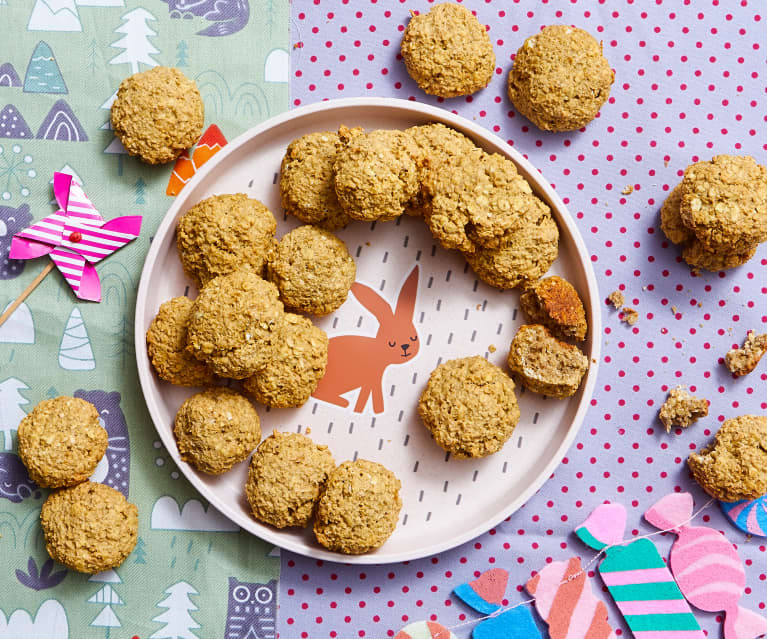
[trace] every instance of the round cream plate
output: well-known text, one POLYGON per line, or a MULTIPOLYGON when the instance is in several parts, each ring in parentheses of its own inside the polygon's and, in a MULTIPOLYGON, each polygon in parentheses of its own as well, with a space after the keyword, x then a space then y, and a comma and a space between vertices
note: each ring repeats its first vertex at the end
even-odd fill
POLYGON ((397 99, 359 98, 323 102, 286 112, 246 132, 217 153, 181 191, 154 235, 139 284, 135 322, 138 370, 146 404, 163 444, 186 477, 214 507, 242 528, 282 548, 316 558, 353 563, 387 563, 424 557, 456 546, 483 533, 521 507, 549 477, 573 441, 584 419, 596 380, 601 330, 599 293, 586 247, 565 205, 539 171, 505 142, 469 120, 434 107, 397 99), (338 463, 359 457, 383 463, 401 479, 403 505, 396 531, 379 550, 365 555, 347 556, 330 552, 317 544, 310 528, 278 530, 252 519, 244 495, 247 461, 220 477, 207 476, 179 460, 172 424, 179 405, 196 390, 173 386, 156 378, 146 353, 145 334, 162 301, 185 294, 194 298, 198 292, 184 274, 177 255, 174 232, 178 218, 194 204, 211 195, 241 192, 260 200, 276 214, 279 237, 299 224, 282 213, 277 175, 288 142, 308 132, 337 129, 340 125, 398 129, 438 121, 463 132, 486 150, 508 156, 552 210, 560 229, 559 257, 549 273, 562 274, 577 288, 586 306, 589 329, 588 340, 582 346, 592 365, 576 395, 566 400, 548 399, 517 388, 522 419, 502 451, 480 460, 455 460, 436 445, 417 415, 417 400, 431 372, 442 360, 480 354, 504 368, 510 341, 524 318, 518 307, 518 292, 493 289, 477 279, 459 252, 447 252, 433 239, 422 219, 404 216, 392 223, 368 224, 357 221, 338 233, 357 262, 357 282, 369 287, 379 299, 374 305, 351 295, 338 312, 314 321, 332 337, 347 336, 342 359, 331 360, 336 398, 311 399, 301 408, 268 410, 257 404, 264 436, 275 430, 308 434, 314 441, 328 445, 338 463), (397 351, 406 337, 419 347, 417 354, 397 360, 386 353, 390 341, 397 351), (415 288, 415 305, 404 303, 393 321, 380 299, 393 309, 415 288), (365 338, 378 338, 381 348, 366 356, 365 338))

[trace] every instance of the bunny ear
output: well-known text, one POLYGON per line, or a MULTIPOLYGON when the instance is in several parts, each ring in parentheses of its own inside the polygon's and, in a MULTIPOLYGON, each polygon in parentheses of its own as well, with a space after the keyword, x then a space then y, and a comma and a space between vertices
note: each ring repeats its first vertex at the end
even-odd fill
POLYGON ((400 292, 396 305, 395 316, 399 318, 403 318, 412 319, 416 301, 418 285, 419 269, 417 264, 413 269, 408 277, 405 281, 400 292))
POLYGON ((351 287, 351 291, 360 304, 376 317, 381 324, 393 316, 391 306, 378 293, 371 288, 356 281, 351 287))

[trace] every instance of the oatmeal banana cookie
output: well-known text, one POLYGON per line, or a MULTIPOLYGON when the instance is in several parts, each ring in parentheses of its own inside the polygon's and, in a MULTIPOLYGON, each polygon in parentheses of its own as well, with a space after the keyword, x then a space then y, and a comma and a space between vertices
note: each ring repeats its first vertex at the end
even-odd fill
POLYGON ((531 223, 528 219, 511 237, 507 245, 495 249, 476 247, 475 251, 464 253, 466 259, 478 277, 488 284, 500 289, 510 289, 541 278, 558 256, 559 229, 549 213, 545 212, 538 220, 531 223))
POLYGON ((574 395, 580 386, 581 381, 589 366, 588 359, 577 346, 563 342, 554 337, 545 326, 535 324, 521 326, 512 341, 508 358, 508 364, 514 378, 525 387, 534 392, 557 398, 565 398, 574 395))
POLYGON ((271 361, 284 321, 284 310, 277 288, 249 270, 243 269, 214 279, 205 286, 194 303, 187 332, 187 350, 199 360, 208 363, 217 375, 239 379, 251 376, 271 361))
POLYGON ((470 458, 483 457, 499 451, 511 435, 519 420, 520 414, 512 379, 502 370, 481 357, 475 356, 447 361, 439 365, 431 374, 427 384, 419 399, 418 408, 419 415, 438 445, 458 458, 470 458))
POLYGON ((417 148, 409 135, 403 131, 391 130, 375 130, 365 134, 356 133, 342 127, 338 132, 347 145, 338 153, 334 164, 336 193, 341 206, 347 215, 354 219, 364 221, 388 221, 400 216, 419 190, 418 162, 419 158, 417 148))
POLYGON ((751 156, 717 155, 711 161, 697 162, 686 169, 681 188, 680 214, 683 223, 694 234, 705 249, 713 252, 746 254, 767 238, 767 167, 757 164, 751 156))
POLYGON ((214 278, 242 268, 247 268, 262 276, 267 257, 273 245, 276 228, 276 221, 273 215, 261 202, 240 193, 213 196, 201 201, 184 214, 178 222, 176 236, 178 253, 185 272, 199 288, 214 278))
POLYGON ((356 265, 343 241, 331 233, 314 226, 306 225, 298 227, 284 236, 274 250, 267 267, 267 276, 277 287, 285 307, 292 310, 319 315, 326 315, 336 310, 345 302, 356 275, 356 265))
POLYGON ((408 72, 422 90, 429 94, 447 98, 471 94, 487 86, 491 79, 495 68, 495 57, 491 41, 485 28, 466 7, 453 3, 444 3, 433 6, 428 13, 412 16, 405 30, 401 44, 401 53, 408 72))
POLYGON ((64 396, 41 401, 20 423, 18 429, 18 451, 31 479, 43 488, 57 488, 79 484, 92 475, 108 447, 108 434, 100 423, 98 411, 94 405, 82 399, 64 396))
POLYGON ((51 558, 78 572, 94 574, 119 566, 136 546, 138 531, 138 509, 118 491, 106 485, 89 481, 73 487, 62 489, 51 493, 43 505, 40 516, 47 551, 51 558))
POLYGON ((228 471, 236 464, 247 458, 256 447, 261 439, 260 421, 256 411, 247 398, 232 389, 221 387, 214 387, 191 396, 180 407, 174 420, 174 431, 180 456, 182 460, 190 464, 200 471, 213 475, 218 475, 228 471))
POLYGON ((587 326, 584 306, 577 292, 570 282, 558 276, 551 276, 534 282, 520 295, 520 306, 531 323, 544 324, 555 336, 565 339, 573 339, 577 341, 584 341, 587 330, 587 326))
POLYGON ((335 466, 333 457, 327 446, 315 444, 310 438, 298 433, 282 433, 276 430, 261 443, 251 459, 245 491, 248 502, 256 519, 279 528, 290 526, 307 526, 314 515, 321 491, 335 466))
POLYGON ((427 182, 434 182, 443 163, 467 153, 470 153, 477 148, 473 141, 461 133, 440 123, 431 123, 426 125, 414 126, 404 131, 411 136, 422 157, 422 161, 418 167, 420 176, 419 180, 421 187, 417 195, 409 204, 405 212, 411 215, 422 215, 425 204, 426 193, 423 185, 427 182))
POLYGON ((673 427, 687 428, 699 419, 708 415, 708 403, 706 399, 692 396, 684 387, 680 386, 669 392, 668 397, 659 411, 659 418, 666 428, 666 432, 670 432, 673 427))
POLYGON ((736 348, 727 352, 725 356, 725 364, 729 371, 738 377, 743 376, 753 371, 767 350, 767 333, 763 334, 758 334, 754 331, 750 331, 747 335, 746 339, 741 348, 736 348))
POLYGON ((762 416, 746 415, 726 420, 715 436, 715 441, 698 454, 692 453, 688 459, 688 465, 694 478, 709 495, 721 501, 731 502, 746 499, 755 499, 767 493, 767 418, 762 416))
POLYGON ((331 472, 320 497, 313 528, 317 541, 328 549, 348 554, 363 554, 381 546, 393 532, 397 523, 402 504, 400 494, 401 482, 393 473, 381 464, 363 459, 343 463, 331 472))
POLYGON ((344 144, 336 132, 324 131, 307 134, 291 142, 282 161, 280 176, 280 189, 282 205, 287 213, 295 216, 304 223, 316 225, 329 231, 340 229, 347 225, 351 220, 339 204, 334 185, 334 165, 339 151, 343 148, 344 144))
POLYGON ((290 313, 286 313, 282 336, 276 347, 271 362, 253 376, 244 380, 243 388, 259 402, 267 406, 281 408, 302 406, 308 400, 326 371, 329 341, 326 332, 313 325, 308 318, 290 313))
POLYGON ((661 208, 661 229, 669 240, 674 244, 684 245, 695 237, 684 224, 682 220, 679 208, 681 203, 682 191, 681 182, 673 189, 664 202, 661 208))
POLYGON ((191 356, 186 350, 187 329, 192 313, 193 301, 185 296, 181 296, 162 303, 146 334, 148 355, 155 370, 160 378, 175 385, 190 386, 206 386, 212 384, 215 378, 211 369, 204 363, 191 356))
POLYGON ((539 33, 528 38, 517 52, 508 80, 508 95, 517 110, 540 128, 549 131, 566 131, 579 129, 593 120, 609 96, 611 86, 614 81, 614 74, 602 51, 602 45, 584 30, 564 25, 553 25, 545 28, 539 33))
POLYGON ((150 164, 161 164, 173 161, 186 149, 192 146, 200 137, 204 123, 204 105, 196 84, 176 68, 157 66, 146 71, 134 74, 121 82, 111 109, 111 123, 115 133, 129 154, 133 155, 150 164))

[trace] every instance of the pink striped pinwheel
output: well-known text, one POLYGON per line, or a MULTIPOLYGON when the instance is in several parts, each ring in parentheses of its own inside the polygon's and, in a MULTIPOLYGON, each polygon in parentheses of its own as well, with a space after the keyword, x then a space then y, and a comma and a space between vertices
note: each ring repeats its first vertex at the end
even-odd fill
POLYGON ((97 302, 101 300, 101 285, 94 265, 139 236, 142 216, 123 216, 105 222, 84 192, 80 184, 67 174, 56 172, 54 176, 54 195, 61 209, 13 236, 9 258, 15 259, 31 259, 48 254, 72 288, 78 298, 97 302))

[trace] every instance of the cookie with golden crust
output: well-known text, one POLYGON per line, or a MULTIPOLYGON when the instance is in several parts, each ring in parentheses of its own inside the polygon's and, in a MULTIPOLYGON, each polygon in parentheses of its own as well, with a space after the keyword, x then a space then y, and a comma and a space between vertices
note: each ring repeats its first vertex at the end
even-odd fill
POLYGON ((709 251, 698 239, 692 239, 683 247, 682 254, 683 259, 692 267, 700 268, 712 271, 716 271, 725 270, 741 266, 747 262, 754 256, 757 247, 753 247, 742 253, 732 252, 726 250, 716 251, 709 251))
POLYGON ((444 3, 433 6, 428 13, 412 16, 405 30, 401 44, 401 53, 409 74, 426 93, 447 98, 471 94, 487 86, 495 69, 495 54, 487 31, 468 8, 455 3, 444 3))
POLYGON ((284 320, 284 310, 277 288, 249 270, 243 269, 214 279, 205 286, 194 303, 187 331, 187 351, 199 360, 208 364, 218 376, 244 379, 264 367, 272 359, 284 320))
POLYGON ((341 206, 347 215, 354 219, 364 221, 388 221, 400 216, 419 190, 418 151, 408 133, 395 130, 376 130, 363 134, 341 129, 339 133, 348 144, 338 153, 334 166, 335 176, 334 180, 336 195, 341 206))
POLYGON ((41 524, 46 544, 46 549, 51 558, 78 572, 94 574, 119 566, 136 546, 138 531, 138 509, 117 490, 100 483, 86 482, 73 487, 62 489, 51 493, 43 505, 40 515, 41 524))
POLYGON ((327 446, 315 444, 309 437, 296 433, 283 433, 275 431, 261 443, 251 459, 245 493, 255 519, 280 528, 291 526, 306 527, 314 515, 321 491, 336 464, 327 446))
POLYGON ((343 241, 330 232, 311 225, 304 225, 296 228, 284 236, 274 250, 268 264, 267 276, 277 287, 285 307, 292 310, 317 315, 326 315, 336 310, 345 302, 356 275, 356 265, 343 241))
POLYGON ((281 203, 287 214, 293 215, 306 224, 312 224, 333 232, 347 225, 352 220, 344 211, 339 203, 335 190, 334 179, 334 164, 339 151, 343 148, 344 144, 336 132, 324 131, 307 134, 294 140, 289 145, 281 163, 280 182, 281 203))
POLYGON ((560 399, 572 396, 576 393, 589 366, 589 360, 577 346, 563 342, 554 337, 545 326, 535 324, 521 326, 512 341, 508 358, 508 364, 514 379, 531 391, 560 399))
POLYGON ((79 398, 62 396, 42 401, 20 422, 18 429, 18 451, 31 479, 43 488, 57 488, 79 484, 92 475, 108 447, 108 434, 100 423, 98 409, 91 403, 79 398))
POLYGON ((145 71, 134 74, 121 82, 111 109, 111 123, 116 135, 130 155, 135 155, 148 164, 161 164, 173 161, 186 149, 192 146, 200 137, 204 123, 204 105, 196 84, 176 68, 157 66, 145 71))
POLYGON ((520 297, 520 306, 531 323, 543 324, 555 335, 564 339, 584 340, 587 330, 587 325, 584 306, 577 292, 570 282, 558 276, 552 276, 537 281, 526 288, 520 297))
POLYGON ((437 444, 457 458, 475 458, 487 456, 500 450, 509 438, 518 422, 520 414, 514 389, 514 382, 504 371, 478 356, 450 360, 439 365, 431 374, 427 384, 419 399, 418 412, 423 422, 432 434, 437 444))
POLYGON ((667 434, 673 428, 686 428, 692 425, 699 419, 708 415, 709 410, 708 401, 704 398, 699 398, 692 395, 681 385, 670 391, 666 400, 659 411, 659 418, 665 427, 667 434))
POLYGON ((284 408, 301 406, 308 400, 326 371, 329 341, 326 332, 313 325, 308 318, 290 313, 286 313, 281 338, 276 346, 272 360, 253 376, 243 381, 243 388, 259 402, 270 407, 284 408))
POLYGON ((393 473, 381 464, 363 459, 343 463, 331 472, 320 497, 313 529, 318 542, 330 550, 348 554, 360 554, 368 552, 384 544, 396 527, 402 504, 400 494, 401 482, 393 473))
POLYGON ((177 412, 174 423, 174 432, 181 459, 203 472, 213 475, 218 475, 228 471, 236 464, 246 459, 256 447, 261 439, 260 420, 255 409, 245 396, 231 389, 223 387, 214 387, 193 395, 185 400, 177 412))
POLYGON ((726 420, 715 436, 715 441, 698 454, 692 453, 688 459, 688 465, 694 478, 709 495, 721 501, 732 502, 747 499, 756 499, 767 493, 767 417, 751 415, 746 415, 726 420))
POLYGON ((586 31, 566 25, 551 25, 526 40, 517 52, 508 80, 508 95, 517 110, 541 129, 549 131, 566 131, 579 129, 593 120, 609 96, 611 86, 614 81, 614 74, 602 51, 602 45, 586 31))
POLYGON ((276 229, 276 221, 270 210, 259 201, 239 193, 212 196, 196 204, 181 217, 177 225, 176 237, 178 253, 185 272, 199 288, 214 278, 245 267, 258 275, 263 275, 265 264, 273 243, 276 229))
POLYGON ((209 367, 189 354, 186 350, 187 329, 192 313, 193 301, 185 296, 181 296, 163 303, 149 326, 146 337, 148 354, 152 365, 160 378, 175 385, 190 386, 206 386, 213 383, 215 376, 209 367))
POLYGON ((690 229, 705 249, 717 253, 746 254, 767 238, 767 168, 758 164, 749 156, 717 155, 710 161, 699 162, 689 166, 685 171, 681 189, 680 215, 685 226, 690 229))
POLYGON ((664 202, 661 209, 661 229, 669 240, 675 244, 685 244, 695 237, 683 223, 680 212, 680 208, 682 193, 682 185, 680 183, 673 189, 664 202))
POLYGON ((488 284, 500 289, 510 289, 534 281, 544 275, 558 255, 559 230, 551 215, 547 213, 539 219, 537 224, 526 223, 515 231, 508 243, 500 248, 492 248, 476 247, 474 252, 463 254, 478 277, 488 284))

